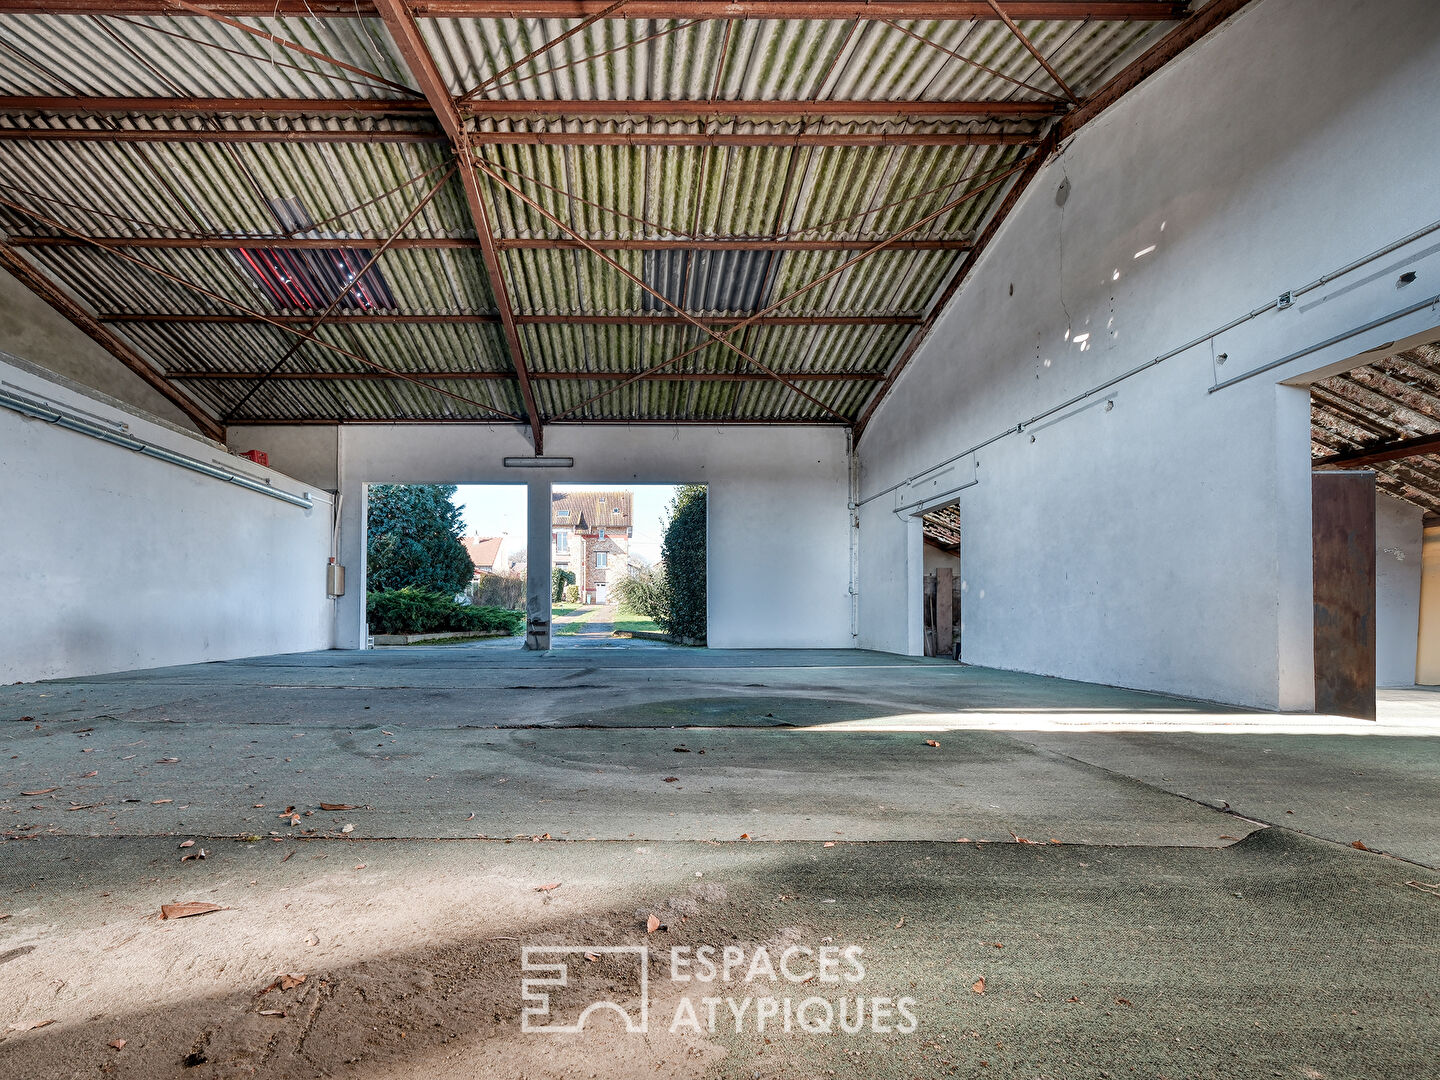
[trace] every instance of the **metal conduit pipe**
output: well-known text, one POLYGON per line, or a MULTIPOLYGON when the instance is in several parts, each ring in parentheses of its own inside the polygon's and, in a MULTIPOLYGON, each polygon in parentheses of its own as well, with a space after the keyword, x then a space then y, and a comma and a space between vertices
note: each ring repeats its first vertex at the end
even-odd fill
POLYGON ((13 411, 119 447, 247 489, 305 509, 312 509, 315 503, 307 496, 298 496, 253 479, 186 455, 164 449, 112 430, 72 413, 0 390, 0 405, 13 411))
MULTIPOLYGON (((1013 434, 1019 434, 1027 427, 1218 336, 1277 307, 1278 300, 1272 300, 1163 354, 1136 366, 1004 430, 963 451, 859 500, 854 506, 863 506, 1013 434)), ((1291 297, 1305 294, 1435 232, 1440 230, 1440 221, 1435 221, 1419 229, 1291 291, 1291 297)), ((1338 341, 1435 303, 1440 297, 1433 298, 1386 316, 1376 322, 1327 340, 1211 387, 1211 393, 1279 366, 1338 341)))

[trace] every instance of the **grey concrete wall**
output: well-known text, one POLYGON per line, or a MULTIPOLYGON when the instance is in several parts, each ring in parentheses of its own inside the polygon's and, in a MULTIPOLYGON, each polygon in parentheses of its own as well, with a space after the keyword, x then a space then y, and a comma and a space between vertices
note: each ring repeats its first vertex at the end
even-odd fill
POLYGON ((270 465, 297 479, 330 492, 338 490, 338 461, 339 427, 238 425, 227 428, 226 444, 237 453, 258 449, 267 453, 270 465))
MULTIPOLYGON (((341 554, 353 587, 339 608, 336 643, 343 648, 363 645, 364 485, 375 483, 515 483, 537 478, 552 483, 706 483, 709 489, 709 644, 714 647, 850 647, 848 468, 845 432, 830 428, 638 426, 632 428, 557 426, 546 430, 546 454, 575 457, 575 468, 535 471, 503 468, 504 456, 530 456, 534 452, 521 430, 504 425, 350 425, 338 430, 339 489, 342 496, 341 554)), ((336 444, 335 428, 296 428, 288 440, 274 439, 272 430, 231 429, 230 443, 272 450, 271 466, 312 474, 336 444)))
POLYGON ((1377 684, 1384 687, 1402 687, 1415 685, 1419 628, 1422 557, 1423 509, 1380 492, 1377 496, 1376 549, 1377 684))
POLYGON ((8 273, 0 269, 0 351, 8 352, 168 421, 195 430, 188 418, 169 401, 8 273))
MULTIPOLYGON (((326 599, 325 565, 333 504, 323 492, 314 491, 315 508, 308 510, 0 408, 0 682, 69 676, 329 647, 334 603, 326 599)), ((297 494, 307 487, 278 473, 232 459, 212 445, 7 363, 0 363, 0 379, 25 393, 119 426, 133 438, 207 462, 214 461, 297 494)))
POLYGON ((965 521, 965 659, 976 663, 1266 707, 1312 706, 1308 395, 1277 383, 1437 325, 1440 315, 1428 309, 1336 343, 1232 388, 1210 393, 1216 383, 1361 326, 1433 294, 1440 272, 1435 234, 1309 293, 1288 310, 1270 310, 1031 426, 1032 418, 1440 218, 1440 140, 1416 136, 1434 129, 1434 102, 1440 99, 1440 5, 1421 0, 1355 5, 1263 0, 1080 132, 1034 182, 860 440, 863 499, 914 478, 866 504, 861 516, 861 644, 873 648, 914 652, 913 571, 906 573, 907 525, 894 508, 976 478, 960 498, 965 521), (924 471, 994 436, 1000 438, 932 476, 924 471), (1395 278, 1406 268, 1419 272, 1418 285, 1397 291, 1395 278))

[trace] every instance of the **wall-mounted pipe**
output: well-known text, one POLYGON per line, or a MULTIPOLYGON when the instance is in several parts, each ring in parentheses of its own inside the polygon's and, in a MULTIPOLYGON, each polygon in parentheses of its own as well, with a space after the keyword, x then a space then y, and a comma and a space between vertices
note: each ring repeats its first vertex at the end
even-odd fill
MULTIPOLYGON (((1033 424, 1208 341, 1277 307, 1274 299, 1160 355, 1135 366, 1025 420, 1011 426, 960 452, 859 500, 857 505, 862 506, 931 474, 942 468, 1014 434, 1020 433, 1033 424)), ((1292 298, 1309 292, 1440 230, 1440 219, 1290 291, 1292 298)), ((1284 364, 1334 342, 1323 342, 1211 387, 1210 393, 1284 364)), ((1440 297, 1435 297, 1334 339, 1340 340, 1436 303, 1440 297)))
POLYGON ((209 464, 198 459, 159 447, 107 428, 96 422, 49 404, 31 400, 0 390, 0 405, 10 410, 125 449, 256 492, 305 509, 312 509, 314 504, 308 496, 298 496, 229 470, 209 464))
POLYGON ((1400 318, 1440 303, 1440 293, 1425 300, 1355 328, 1330 337, 1226 380, 1217 383, 1208 388, 1211 394, 1287 364, 1315 352, 1385 325, 1400 318))

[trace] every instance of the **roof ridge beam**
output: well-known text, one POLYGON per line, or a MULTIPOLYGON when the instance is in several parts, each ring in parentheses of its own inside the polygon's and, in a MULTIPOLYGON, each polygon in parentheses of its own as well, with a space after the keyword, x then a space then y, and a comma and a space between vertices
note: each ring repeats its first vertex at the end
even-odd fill
MULTIPOLYGON (((875 238, 822 239, 818 240, 729 237, 664 239, 646 238, 587 238, 583 242, 569 237, 545 237, 531 238, 495 237, 493 242, 497 250, 575 250, 589 247, 617 251, 776 251, 815 252, 865 250, 879 241, 875 238)), ((195 237, 158 237, 35 235, 13 235, 8 241, 18 248, 63 248, 102 245, 114 248, 166 250, 230 250, 249 249, 322 250, 378 247, 386 242, 382 237, 213 236, 195 237)), ((412 237, 390 242, 388 249, 436 250, 479 249, 484 245, 474 238, 412 237)), ((892 247, 897 250, 922 251, 968 251, 973 243, 966 238, 930 238, 895 242, 892 247)))
POLYGON ((463 121, 434 59, 428 51, 414 16, 402 0, 375 0, 377 9, 409 70, 446 133, 459 159, 461 183, 481 248, 481 253, 531 429, 533 447, 537 456, 543 454, 543 427, 529 378, 520 335, 515 320, 489 216, 474 166, 471 148, 463 128, 463 121))

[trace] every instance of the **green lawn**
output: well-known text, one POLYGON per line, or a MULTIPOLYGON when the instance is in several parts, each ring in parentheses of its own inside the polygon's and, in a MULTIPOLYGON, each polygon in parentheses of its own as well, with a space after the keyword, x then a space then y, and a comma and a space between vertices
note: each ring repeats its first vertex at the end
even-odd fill
MULTIPOLYGON (((562 636, 580 634, 592 620, 600 608, 596 606, 565 604, 552 604, 552 617, 556 619, 564 618, 569 621, 555 625, 555 633, 562 636)), ((618 608, 614 623, 614 630, 618 632, 631 633, 638 631, 659 633, 664 631, 651 620, 622 605, 618 608)))
POLYGON ((614 630, 618 632, 632 633, 638 631, 659 633, 663 632, 661 628, 649 618, 634 612, 627 607, 622 605, 618 610, 614 623, 614 630))

